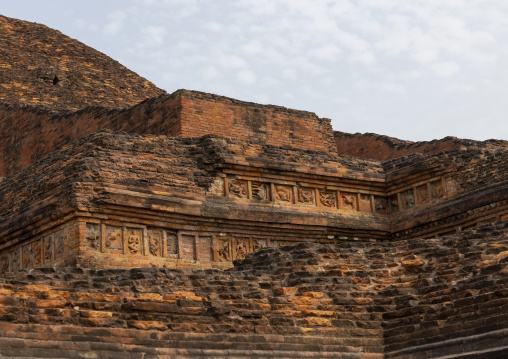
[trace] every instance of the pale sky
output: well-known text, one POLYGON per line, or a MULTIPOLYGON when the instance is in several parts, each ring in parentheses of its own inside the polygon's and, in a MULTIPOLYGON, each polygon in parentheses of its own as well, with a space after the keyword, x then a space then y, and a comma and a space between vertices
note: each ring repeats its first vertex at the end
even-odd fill
POLYGON ((0 0, 0 13, 7 16, 45 24, 106 54, 170 93, 181 88, 209 92, 242 100, 315 112, 318 116, 330 118, 335 130, 353 133, 372 132, 413 141, 429 140, 450 136, 480 140, 492 138, 508 140, 508 102, 506 90, 508 83, 508 1, 495 0, 179 0, 0 0))

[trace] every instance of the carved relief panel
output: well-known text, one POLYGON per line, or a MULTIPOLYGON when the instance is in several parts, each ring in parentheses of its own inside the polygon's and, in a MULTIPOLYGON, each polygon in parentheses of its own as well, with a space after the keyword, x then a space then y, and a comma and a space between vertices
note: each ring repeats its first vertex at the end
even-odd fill
POLYGON ((324 190, 319 190, 319 201, 322 206, 331 208, 336 207, 336 191, 324 190))
POLYGON ((21 269, 21 248, 19 247, 10 253, 10 265, 11 271, 17 271, 21 269))
POLYGON ((282 185, 275 185, 275 200, 279 202, 282 202, 293 203, 293 191, 292 186, 282 185))
POLYGON ((247 181, 243 180, 233 179, 228 181, 228 185, 229 195, 230 197, 235 198, 247 199, 248 197, 248 185, 247 181))
POLYGON ((389 201, 386 197, 376 196, 375 195, 374 200, 375 212, 379 214, 386 215, 390 213, 390 210, 389 201))
POLYGON ((399 211, 399 205, 398 198, 397 194, 394 194, 390 196, 389 195, 388 199, 390 211, 391 213, 395 213, 399 211))
POLYGON ((251 182, 252 194, 252 199, 257 200, 269 200, 270 198, 270 186, 268 183, 254 182, 255 181, 251 182))
POLYGON ((443 189, 441 180, 436 181, 430 182, 431 194, 433 202, 434 201, 443 198, 444 194, 443 193, 443 189))
POLYGON ((223 196, 224 194, 224 179, 222 178, 216 178, 211 185, 208 191, 208 194, 213 195, 219 196, 223 196))
POLYGON ((59 231, 57 231, 54 235, 54 239, 55 243, 54 244, 55 248, 54 251, 55 259, 62 258, 65 252, 65 245, 66 237, 67 237, 63 229, 59 231))
POLYGON ((356 210, 358 209, 357 204, 357 195, 353 193, 351 193, 341 192, 341 202, 340 204, 342 209, 352 210, 356 210))
POLYGON ((297 190, 298 198, 298 203, 313 205, 315 205, 315 189, 306 187, 298 187, 297 190))
POLYGON ((93 249, 100 250, 101 244, 100 226, 99 224, 91 223, 86 223, 86 239, 88 247, 92 248, 93 249))
POLYGON ((149 255, 156 256, 162 256, 163 234, 161 230, 153 230, 151 229, 147 231, 148 237, 148 249, 149 255))
POLYGON ((9 256, 5 254, 0 257, 0 275, 4 274, 8 272, 9 272, 9 256))
POLYGON ((129 254, 143 254, 143 233, 142 229, 126 228, 124 230, 124 253, 129 254))
POLYGON ((429 191, 429 186, 426 185, 428 184, 426 184, 416 187, 416 194, 420 205, 422 205, 430 202, 429 191))
POLYGON ((446 194, 449 196, 452 196, 458 193, 460 187, 453 177, 449 177, 445 179, 446 194))
POLYGON ((123 248, 123 240, 122 236, 123 232, 122 227, 112 226, 106 226, 105 245, 106 249, 111 249, 120 250, 120 252, 123 248))
POLYGON ((32 248, 33 256, 33 267, 37 267, 43 264, 43 249, 42 240, 37 240, 31 244, 32 248))
POLYGON ((44 263, 48 263, 53 261, 54 257, 54 239, 53 235, 49 235, 43 239, 43 247, 44 259, 44 263))
POLYGON ((217 237, 215 240, 215 260, 219 262, 228 262, 232 261, 232 256, 231 239, 227 237, 217 237))
POLYGON ((22 247, 22 269, 33 268, 33 250, 31 244, 27 244, 22 247))
POLYGON ((252 239, 252 251, 255 252, 263 248, 267 247, 267 240, 261 239, 252 239))
POLYGON ((249 240, 247 239, 235 239, 234 256, 233 260, 234 259, 244 259, 246 255, 249 251, 249 240))
POLYGON ((410 190, 403 191, 401 194, 401 198, 402 204, 404 209, 408 209, 416 207, 415 206, 415 201, 413 189, 408 189, 410 190))

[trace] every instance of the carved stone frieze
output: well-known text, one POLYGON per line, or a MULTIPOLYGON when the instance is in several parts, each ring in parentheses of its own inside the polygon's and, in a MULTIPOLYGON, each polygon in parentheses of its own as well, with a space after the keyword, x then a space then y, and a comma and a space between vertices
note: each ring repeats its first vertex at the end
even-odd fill
POLYGON ((5 254, 0 257, 0 275, 4 274, 8 272, 9 272, 9 256, 5 254))
POLYGON ((443 191, 442 184, 441 180, 436 181, 430 182, 431 192, 432 200, 434 200, 441 199, 443 196, 443 191))
POLYGON ((91 223, 87 223, 86 226, 86 237, 87 245, 91 248, 98 250, 100 250, 101 235, 100 234, 100 226, 99 224, 91 223))
POLYGON ((244 259, 246 255, 249 251, 249 245, 248 240, 244 239, 237 239, 235 240, 235 244, 234 259, 244 259))
POLYGON ((397 194, 394 194, 388 197, 390 212, 390 213, 394 213, 398 212, 400 208, 399 207, 398 197, 397 194))
POLYGON ((336 193, 335 191, 323 190, 319 190, 319 198, 321 205, 322 205, 326 207, 335 207, 336 205, 336 193))
POLYGON ((292 203, 293 201, 293 191, 291 186, 281 185, 275 185, 275 197, 276 201, 292 203))
POLYGON ((115 249, 122 250, 122 234, 123 232, 121 227, 111 226, 106 226, 106 230, 105 245, 107 249, 115 249))
POLYGON ((234 179, 235 180, 229 180, 229 193, 230 197, 236 198, 247 199, 248 197, 248 186, 247 181, 234 179))
POLYGON ((231 244, 231 239, 229 238, 224 238, 220 237, 216 239, 216 257, 218 262, 228 262, 232 261, 232 257, 231 252, 232 251, 231 244))
POLYGON ((162 256, 162 245, 163 239, 161 230, 148 230, 148 244, 149 254, 153 256, 162 256))
POLYGON ((257 251, 263 248, 267 247, 267 242, 266 240, 258 239, 253 239, 252 242, 252 251, 256 252, 257 251))
POLYGON ((53 235, 49 235, 43 239, 43 245, 44 259, 44 263, 48 263, 54 260, 54 242, 53 235))
POLYGON ((401 193, 401 198, 404 210, 405 209, 415 208, 415 203, 414 192, 412 188, 401 193))
POLYGON ((22 247, 22 269, 26 269, 33 268, 33 249, 31 244, 27 244, 22 247))
POLYGON ((252 199, 259 200, 269 200, 270 196, 269 191, 270 185, 266 183, 257 182, 253 182, 251 183, 252 191, 252 199))
POLYGON ((140 229, 135 229, 127 228, 126 231, 125 239, 125 243, 126 253, 131 254, 142 254, 143 244, 143 237, 142 230, 140 229))
POLYGON ((429 186, 426 185, 428 184, 426 184, 416 187, 416 194, 420 205, 422 205, 430 202, 429 193, 429 186))
POLYGON ((253 180, 229 179, 228 184, 229 197, 255 200, 272 201, 293 204, 303 204, 321 207, 336 208, 340 210, 351 210, 386 215, 409 209, 435 201, 446 196, 445 187, 451 196, 459 191, 460 187, 453 178, 448 177, 442 185, 442 179, 434 179, 430 182, 422 183, 415 187, 386 197, 376 195, 372 200, 373 193, 356 193, 354 189, 347 190, 351 192, 339 192, 327 189, 321 189, 317 190, 310 184, 294 186, 287 184, 271 183, 266 180, 253 180))
POLYGON ((376 196, 374 198, 374 205, 376 213, 386 215, 390 213, 390 209, 388 200, 386 197, 376 196))
POLYGON ((450 177, 449 177, 445 179, 446 192, 448 196, 452 196, 458 193, 460 187, 454 178, 450 177))
POLYGON ((63 229, 59 231, 54 234, 55 245, 55 257, 56 259, 60 258, 64 255, 65 251, 65 245, 66 237, 67 237, 63 229))
POLYGON ((17 248, 10 253, 10 265, 11 271, 17 271, 21 269, 21 253, 22 251, 20 247, 18 248, 17 248))
POLYGON ((350 193, 341 193, 341 208, 346 209, 353 210, 357 210, 357 198, 356 194, 350 193))
POLYGON ((32 245, 33 259, 33 263, 34 267, 36 267, 42 265, 43 261, 43 247, 42 240, 37 240, 30 245, 32 245))
POLYGON ((315 190, 312 188, 302 187, 298 187, 297 189, 298 197, 298 201, 299 203, 308 204, 315 204, 315 190))

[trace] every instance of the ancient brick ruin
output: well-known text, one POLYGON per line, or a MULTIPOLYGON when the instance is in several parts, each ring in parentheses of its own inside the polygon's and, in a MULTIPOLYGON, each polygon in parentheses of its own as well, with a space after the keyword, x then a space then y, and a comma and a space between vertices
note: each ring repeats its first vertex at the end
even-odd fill
POLYGON ((308 112, 255 104, 195 91, 181 90, 168 94, 96 51, 45 26, 0 17, 0 41, 5 51, 0 54, 0 294, 0 357, 157 358, 217 358, 286 357, 371 359, 392 358, 508 358, 508 142, 500 140, 476 141, 453 138, 415 143, 372 134, 348 134, 332 130, 329 120, 308 112), (109 79, 103 87, 100 76, 109 79))

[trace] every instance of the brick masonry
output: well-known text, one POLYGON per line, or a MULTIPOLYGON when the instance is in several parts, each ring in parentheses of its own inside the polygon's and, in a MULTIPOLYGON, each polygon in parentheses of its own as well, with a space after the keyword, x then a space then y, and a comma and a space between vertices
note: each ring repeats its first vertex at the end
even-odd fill
POLYGON ((454 149, 435 156, 414 156, 386 162, 340 157, 327 153, 256 144, 210 135, 199 138, 187 139, 158 136, 120 134, 103 131, 77 141, 0 183, 2 219, 0 223, 0 274, 24 268, 75 265, 91 268, 158 267, 173 268, 228 268, 233 261, 261 248, 300 242, 334 243, 340 241, 377 241, 418 237, 429 238, 477 226, 482 223, 506 220, 508 213, 508 184, 505 178, 508 151, 501 149, 484 149, 470 148, 454 149), (50 254, 51 261, 45 261, 46 251, 57 238, 65 238, 60 255, 50 254))
MULTIPOLYGON (((361 133, 351 134, 338 131, 334 131, 334 138, 338 154, 385 161, 406 156, 417 153, 429 155, 434 155, 462 146, 469 146, 475 143, 475 141, 461 139, 454 137, 447 137, 439 140, 416 142, 406 141, 391 137, 370 133, 359 134, 361 133)), ((505 141, 495 140, 488 140, 483 143, 484 146, 496 146, 507 147, 505 141)))
POLYGON ((240 101, 225 97, 193 91, 180 90, 170 95, 162 95, 143 102, 133 107, 126 109, 87 108, 76 112, 55 110, 23 105, 0 103, 0 116, 4 125, 0 129, 0 177, 7 176, 25 168, 49 153, 78 139, 91 134, 101 129, 141 134, 153 134, 184 137, 199 137, 211 133, 223 135, 230 138, 262 144, 292 147, 316 151, 335 152, 330 120, 318 118, 315 114, 303 111, 292 110, 276 106, 266 106, 240 101))
POLYGON ((285 357, 378 359, 383 358, 424 358, 445 356, 487 358, 503 358, 508 342, 508 297, 506 293, 506 274, 508 270, 508 222, 501 223, 431 240, 413 239, 397 242, 316 244, 308 243, 263 249, 235 262, 235 267, 227 271, 215 270, 185 272, 173 269, 89 270, 77 268, 50 268, 9 274, 0 280, 0 354, 4 357, 124 357, 129 353, 133 357, 165 358, 222 357, 285 357))
POLYGON ((506 141, 475 141, 452 138, 414 143, 372 134, 347 134, 331 131, 330 121, 308 112, 250 103, 206 93, 183 90, 168 95, 102 54, 41 25, 0 17, 0 40, 4 49, 0 73, 0 200, 0 357, 151 358, 243 358, 290 357, 360 359, 405 358, 506 358, 508 354, 507 302, 508 214, 508 146, 506 141))

